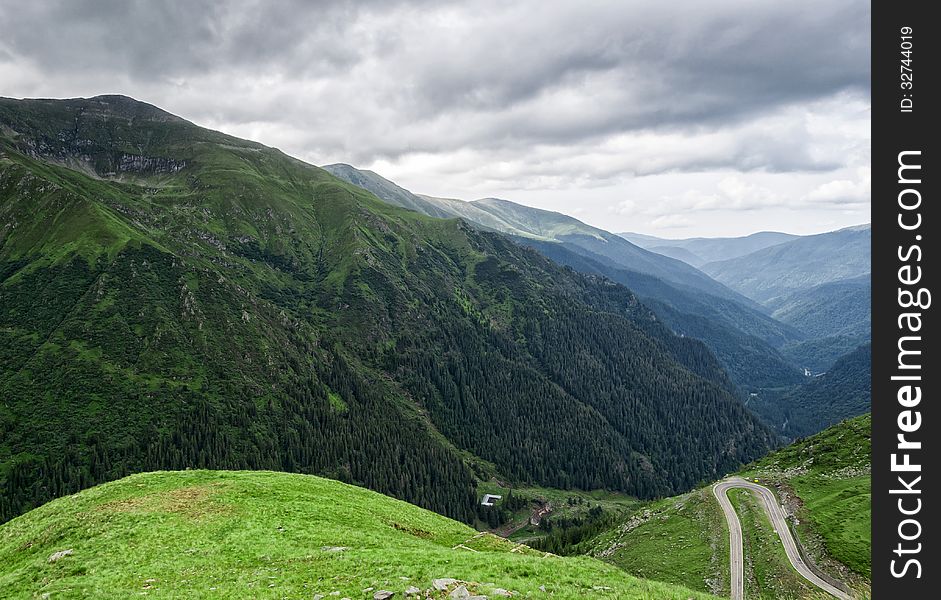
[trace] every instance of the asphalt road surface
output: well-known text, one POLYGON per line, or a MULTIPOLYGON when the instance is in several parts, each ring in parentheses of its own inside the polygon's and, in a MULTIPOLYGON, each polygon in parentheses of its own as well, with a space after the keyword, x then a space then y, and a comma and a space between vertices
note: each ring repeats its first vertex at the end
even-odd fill
POLYGON ((713 491, 723 510, 730 532, 731 600, 744 600, 744 563, 742 533, 740 521, 727 495, 728 490, 735 488, 747 489, 757 493, 784 547, 787 557, 795 570, 814 585, 832 595, 843 600, 853 600, 851 596, 816 575, 803 560, 788 526, 786 514, 771 491, 765 487, 739 478, 732 478, 715 484, 713 491))

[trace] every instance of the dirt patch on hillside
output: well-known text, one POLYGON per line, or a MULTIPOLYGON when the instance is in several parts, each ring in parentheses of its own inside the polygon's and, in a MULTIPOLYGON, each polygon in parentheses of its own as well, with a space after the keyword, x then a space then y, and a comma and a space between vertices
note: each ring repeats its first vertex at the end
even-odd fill
POLYGON ((198 519, 229 512, 230 508, 212 499, 220 490, 218 485, 199 485, 158 492, 141 496, 108 502, 96 508, 100 511, 119 513, 144 512, 158 512, 176 514, 194 519, 198 519))

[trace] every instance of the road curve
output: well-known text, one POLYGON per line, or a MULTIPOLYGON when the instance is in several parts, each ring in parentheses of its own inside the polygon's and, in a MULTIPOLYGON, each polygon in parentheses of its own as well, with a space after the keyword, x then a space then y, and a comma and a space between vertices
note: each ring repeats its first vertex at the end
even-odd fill
POLYGON ((765 487, 739 478, 732 478, 714 484, 713 492, 723 510, 730 532, 731 600, 744 600, 744 563, 742 533, 740 521, 727 495, 728 489, 741 488, 757 492, 767 514, 780 538, 790 563, 797 572, 814 585, 828 593, 842 600, 854 600, 851 596, 816 575, 805 562, 798 551, 797 545, 788 526, 786 514, 771 491, 765 487))

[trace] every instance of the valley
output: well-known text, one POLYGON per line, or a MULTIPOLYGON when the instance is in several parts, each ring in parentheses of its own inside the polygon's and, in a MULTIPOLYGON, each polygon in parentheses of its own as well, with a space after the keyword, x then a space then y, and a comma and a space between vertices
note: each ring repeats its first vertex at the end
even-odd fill
POLYGON ((447 596, 462 586, 468 595, 579 598, 814 598, 817 573, 848 586, 854 598, 868 595, 870 290, 867 225, 808 237, 766 232, 742 238, 675 240, 611 233, 565 215, 495 198, 467 201, 416 194, 370 171, 343 164, 316 167, 267 146, 214 131, 123 95, 65 100, 0 100, 0 577, 0 597, 67 596, 77 590, 204 597, 447 596), (802 551, 796 555, 781 527, 786 518, 802 551), (733 513, 741 523, 740 535, 728 538, 733 513), (763 506, 781 500, 786 516, 763 506))

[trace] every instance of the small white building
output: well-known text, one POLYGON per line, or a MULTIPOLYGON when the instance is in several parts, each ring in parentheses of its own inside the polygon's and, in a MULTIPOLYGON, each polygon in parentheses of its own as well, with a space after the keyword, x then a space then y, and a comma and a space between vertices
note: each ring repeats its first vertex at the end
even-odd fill
POLYGON ((480 505, 490 507, 495 505, 496 501, 501 499, 502 497, 501 495, 485 494, 480 505))

